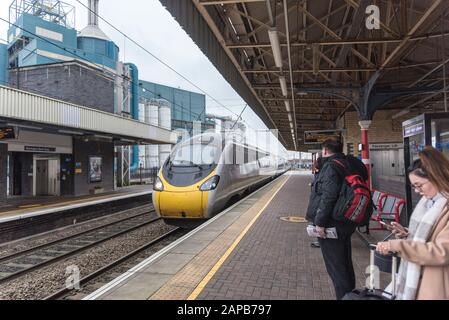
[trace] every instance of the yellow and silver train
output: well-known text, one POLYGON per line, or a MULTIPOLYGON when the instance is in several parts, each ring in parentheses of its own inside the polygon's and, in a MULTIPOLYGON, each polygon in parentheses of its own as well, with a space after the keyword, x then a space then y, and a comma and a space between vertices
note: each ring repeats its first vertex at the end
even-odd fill
POLYGON ((287 154, 284 150, 281 156, 261 150, 256 147, 236 142, 232 139, 225 139, 222 134, 206 133, 194 137, 176 145, 169 157, 160 170, 153 187, 153 203, 157 213, 168 224, 187 227, 195 226, 218 213, 229 203, 231 199, 272 180, 290 169, 287 154))

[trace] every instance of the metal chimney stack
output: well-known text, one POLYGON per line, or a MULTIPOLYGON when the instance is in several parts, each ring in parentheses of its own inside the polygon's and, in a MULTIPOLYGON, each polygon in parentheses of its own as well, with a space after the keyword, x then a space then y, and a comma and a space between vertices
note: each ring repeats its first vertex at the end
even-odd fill
POLYGON ((99 0, 88 0, 88 5, 89 9, 88 14, 88 25, 91 26, 98 27, 98 22, 99 4, 99 0))

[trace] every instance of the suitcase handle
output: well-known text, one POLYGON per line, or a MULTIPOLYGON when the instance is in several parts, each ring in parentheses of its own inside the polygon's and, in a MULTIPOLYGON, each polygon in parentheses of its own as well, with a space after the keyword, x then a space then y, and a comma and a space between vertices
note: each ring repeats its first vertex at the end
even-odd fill
MULTIPOLYGON (((391 294, 393 300, 396 295, 396 286, 397 260, 398 256, 397 253, 393 252, 389 252, 389 255, 393 256, 392 257, 392 269, 391 273, 392 283, 392 290, 391 294)), ((373 278, 375 264, 374 263, 375 257, 376 245, 372 244, 369 245, 370 251, 370 290, 374 290, 374 276, 373 278)))

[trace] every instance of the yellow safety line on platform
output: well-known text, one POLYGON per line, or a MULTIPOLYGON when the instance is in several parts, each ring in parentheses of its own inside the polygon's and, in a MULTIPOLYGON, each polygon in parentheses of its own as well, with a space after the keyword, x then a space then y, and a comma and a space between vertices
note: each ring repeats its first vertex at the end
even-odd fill
POLYGON ((279 187, 274 193, 263 207, 259 211, 256 215, 241 233, 220 259, 218 261, 190 295, 186 300, 195 300, 206 286, 215 274, 220 268, 224 262, 234 250, 252 226, 278 193, 290 178, 290 175, 279 187))

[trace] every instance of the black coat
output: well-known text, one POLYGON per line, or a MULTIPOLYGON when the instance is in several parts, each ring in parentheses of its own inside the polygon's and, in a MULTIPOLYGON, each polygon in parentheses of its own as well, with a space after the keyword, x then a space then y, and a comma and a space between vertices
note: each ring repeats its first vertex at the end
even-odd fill
POLYGON ((337 221, 332 218, 332 212, 339 196, 340 192, 345 176, 345 172, 338 164, 333 161, 337 159, 341 160, 348 165, 350 173, 354 172, 358 173, 362 178, 367 179, 368 175, 366 168, 360 160, 351 156, 346 157, 344 154, 336 154, 327 158, 323 158, 323 165, 315 179, 312 186, 312 190, 306 215, 307 220, 318 226, 325 227, 336 227, 339 232, 353 232, 355 225, 337 221))

